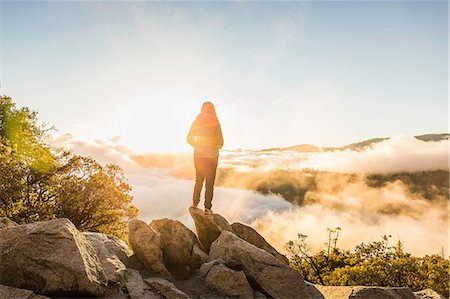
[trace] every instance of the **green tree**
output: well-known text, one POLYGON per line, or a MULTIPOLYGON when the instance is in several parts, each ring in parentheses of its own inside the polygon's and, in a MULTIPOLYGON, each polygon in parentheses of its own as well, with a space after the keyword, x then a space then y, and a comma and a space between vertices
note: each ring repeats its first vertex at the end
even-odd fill
POLYGON ((394 246, 389 244, 390 236, 383 236, 381 240, 368 243, 361 243, 352 251, 341 250, 336 246, 339 229, 329 230, 330 235, 325 249, 314 254, 310 253, 306 240, 307 236, 299 233, 299 239, 295 241, 289 241, 286 245, 286 249, 291 255, 291 266, 301 272, 307 281, 324 285, 349 286, 358 285, 375 286, 398 287, 404 286, 409 287, 414 291, 430 288, 447 297, 449 290, 449 272, 450 264, 449 259, 436 255, 426 256, 422 258, 413 256, 404 251, 403 245, 400 241, 394 246))
POLYGON ((124 238, 126 234, 126 228, 129 219, 136 216, 137 210, 132 204, 131 188, 119 167, 113 164, 102 166, 89 157, 77 156, 69 152, 52 148, 44 142, 49 128, 38 124, 37 113, 25 108, 18 109, 9 97, 0 97, 0 182, 0 216, 5 216, 19 223, 26 223, 64 217, 70 219, 79 230, 100 232, 114 235, 124 238))
POLYGON ((43 125, 38 124, 37 112, 31 110, 27 107, 23 107, 18 109, 10 97, 0 97, 0 134, 0 138, 11 147, 17 157, 32 169, 40 172, 44 172, 50 170, 55 162, 54 156, 51 152, 49 146, 45 144, 44 140, 47 132, 53 128, 43 125))
POLYGON ((125 238, 127 225, 129 219, 136 217, 137 213, 137 209, 132 205, 131 186, 127 183, 122 171, 117 165, 110 164, 103 167, 90 157, 73 156, 69 159, 67 170, 58 176, 56 192, 57 194, 55 202, 55 216, 69 218, 79 230, 88 231, 100 232, 114 235, 125 238))

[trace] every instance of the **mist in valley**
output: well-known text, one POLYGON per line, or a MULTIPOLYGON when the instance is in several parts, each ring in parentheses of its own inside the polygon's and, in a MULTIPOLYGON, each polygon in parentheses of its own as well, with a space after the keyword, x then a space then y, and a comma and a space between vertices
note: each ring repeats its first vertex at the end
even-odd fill
MULTIPOLYGON (((338 243, 340 247, 350 249, 362 242, 368 242, 380 239, 382 235, 392 235, 392 242, 404 241, 405 249, 418 256, 444 252, 448 255, 448 140, 426 142, 407 136, 400 136, 371 145, 361 150, 342 150, 325 152, 265 151, 249 150, 223 151, 221 155, 212 209, 227 218, 230 223, 238 221, 251 225, 279 250, 285 253, 284 246, 287 241, 296 239, 298 233, 306 234, 313 252, 323 247, 327 237, 327 228, 338 227, 342 229, 338 243)), ((191 201, 194 173, 191 153, 150 153, 138 155, 119 143, 121 139, 88 141, 78 139, 71 135, 51 136, 51 144, 71 149, 78 154, 91 156, 102 163, 115 163, 122 167, 133 188, 134 204, 140 209, 139 218, 148 221, 159 218, 169 218, 178 219, 192 229, 193 224, 188 212, 191 201)))

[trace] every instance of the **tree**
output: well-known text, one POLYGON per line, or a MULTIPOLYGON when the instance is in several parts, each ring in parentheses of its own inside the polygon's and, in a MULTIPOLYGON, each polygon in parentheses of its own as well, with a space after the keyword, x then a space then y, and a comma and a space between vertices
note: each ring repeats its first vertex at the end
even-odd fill
POLYGON ((137 209, 131 204, 132 196, 130 195, 131 187, 126 181, 122 171, 117 165, 110 164, 103 167, 96 162, 92 158, 77 156, 72 156, 67 164, 70 165, 65 172, 60 174, 58 178, 58 185, 56 189, 57 196, 55 202, 55 216, 69 218, 79 230, 86 231, 100 232, 118 236, 122 238, 126 237, 126 231, 128 220, 137 216, 137 209))
POLYGON ((286 245, 286 249, 292 256, 290 260, 291 266, 301 272, 307 281, 324 285, 348 286, 359 285, 395 287, 409 287, 414 291, 430 288, 447 297, 449 290, 448 282, 449 278, 450 261, 442 256, 432 255, 421 258, 415 257, 404 251, 403 245, 399 240, 395 246, 389 245, 390 236, 382 236, 382 240, 369 243, 361 243, 352 251, 345 251, 336 247, 339 229, 329 230, 329 236, 326 249, 313 254, 309 253, 306 241, 307 236, 299 233, 299 239, 295 241, 289 241, 286 245))
POLYGON ((122 171, 118 166, 113 164, 102 166, 89 157, 82 157, 60 149, 51 149, 45 142, 45 138, 50 128, 38 124, 37 113, 25 108, 17 109, 10 97, 0 97, 0 182, 0 216, 5 216, 19 223, 26 223, 52 219, 58 217, 64 217, 70 219, 79 230, 100 232, 114 235, 125 238, 128 219, 136 216, 137 210, 132 204, 131 187, 127 182, 122 171))
POLYGON ((0 137, 4 143, 10 146, 16 156, 29 167, 34 170, 41 172, 49 171, 55 162, 54 156, 49 147, 44 141, 47 131, 54 129, 45 125, 38 125, 37 112, 31 110, 27 107, 23 107, 18 110, 10 97, 0 97, 0 124, 0 137))

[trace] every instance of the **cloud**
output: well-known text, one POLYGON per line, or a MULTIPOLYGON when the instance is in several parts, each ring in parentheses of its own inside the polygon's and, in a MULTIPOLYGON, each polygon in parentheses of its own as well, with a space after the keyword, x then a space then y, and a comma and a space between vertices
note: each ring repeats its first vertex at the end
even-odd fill
MULTIPOLYGON (((133 153, 125 146, 106 140, 97 140, 93 141, 78 139, 70 134, 50 136, 49 141, 53 146, 61 147, 72 150, 76 154, 90 156, 103 164, 110 163, 118 164, 124 171, 130 183, 133 187, 134 203, 140 210, 140 217, 148 221, 158 218, 167 217, 183 220, 184 223, 191 223, 187 211, 192 202, 193 181, 173 178, 171 171, 163 168, 144 168, 129 157, 133 153)), ((276 196, 266 196, 250 191, 215 187, 214 210, 223 213, 232 221, 244 221, 248 223, 264 215, 269 211, 278 211, 292 208, 291 204, 276 196), (234 209, 229 209, 230 205, 234 209)))
POLYGON ((417 219, 402 215, 395 216, 368 211, 361 213, 361 209, 354 211, 350 210, 344 211, 335 209, 317 204, 311 206, 299 207, 277 213, 269 213, 250 224, 265 237, 276 248, 283 251, 285 243, 289 240, 296 240, 298 232, 308 235, 307 241, 313 252, 324 248, 324 243, 327 239, 327 228, 340 227, 342 230, 339 237, 338 246, 342 248, 351 249, 363 242, 369 242, 381 239, 381 235, 392 235, 391 245, 399 240, 403 242, 406 250, 418 256, 429 254, 439 254, 442 248, 448 254, 448 230, 447 219, 448 211, 446 206, 439 208, 428 205, 428 209, 422 211, 421 217, 417 219))
POLYGON ((398 136, 376 144, 360 152, 348 150, 344 151, 337 151, 329 153, 323 153, 311 156, 304 165, 323 170, 351 173, 359 172, 380 173, 407 172, 437 170, 448 170, 448 140, 436 142, 428 142, 422 141, 410 136, 398 136))
MULTIPOLYGON (((219 163, 221 168, 229 168, 240 171, 248 172, 278 170, 300 171, 304 169, 313 169, 323 171, 346 173, 387 173, 410 172, 441 170, 449 170, 448 154, 449 146, 448 140, 433 142, 427 142, 419 140, 411 136, 396 136, 384 141, 366 147, 359 151, 349 149, 329 152, 314 152, 276 151, 242 150, 222 151, 219 163)), ((193 176, 193 172, 186 174, 185 168, 192 169, 192 158, 190 154, 182 153, 163 154, 159 153, 149 153, 142 155, 133 155, 132 158, 145 167, 162 167, 172 169, 174 174, 181 173, 189 178, 193 176)))
POLYGON ((127 168, 134 167, 138 167, 138 164, 131 159, 130 156, 134 152, 127 147, 114 141, 117 140, 117 136, 112 138, 112 140, 97 139, 93 141, 91 140, 76 138, 73 134, 55 134, 48 136, 48 142, 53 146, 71 150, 76 154, 86 156, 90 156, 102 164, 114 163, 127 168))
POLYGON ((222 156, 221 162, 224 167, 237 167, 241 169, 264 170, 276 169, 297 170, 307 169, 305 168, 327 171, 347 173, 380 173, 409 172, 435 170, 447 170, 449 167, 448 153, 449 145, 448 140, 436 142, 428 142, 422 141, 410 136, 397 136, 370 146, 361 151, 349 150, 338 150, 331 152, 306 153, 290 151, 277 152, 275 151, 237 151, 225 152, 222 156))
MULTIPOLYGON (((379 240, 382 235, 392 235, 395 242, 398 238, 405 243, 405 249, 416 255, 439 253, 442 247, 448 252, 448 202, 446 198, 426 199, 419 194, 413 193, 400 181, 393 181, 380 188, 368 186, 362 174, 355 178, 329 179, 318 179, 316 188, 305 193, 305 205, 301 207, 293 205, 277 196, 267 196, 246 190, 216 187, 213 202, 213 209, 228 219, 230 223, 238 221, 251 225, 279 250, 284 252, 284 245, 287 241, 296 239, 298 233, 308 234, 308 242, 314 250, 319 250, 326 240, 326 229, 340 226, 342 230, 339 245, 344 248, 350 249, 362 242, 379 240)), ((348 151, 341 152, 310 154, 245 151, 227 152, 222 157, 222 163, 236 168, 245 165, 256 171, 269 167, 283 167, 299 169, 305 165, 311 165, 311 161, 328 169, 361 171, 374 170, 392 171, 397 170, 417 170, 442 168, 445 160, 441 155, 446 143, 425 143, 402 137, 378 144, 360 153, 348 151), (333 164, 330 155, 336 155, 337 162, 333 164), (382 164, 391 164, 376 168, 376 160, 382 164), (370 163, 363 160, 371 159, 370 163)), ((140 210, 139 217, 148 222, 154 219, 165 218, 178 219, 190 228, 194 228, 189 212, 194 181, 174 178, 172 168, 144 168, 131 158, 135 154, 126 147, 110 140, 87 141, 78 139, 69 134, 50 137, 51 144, 72 149, 76 154, 89 155, 103 163, 115 163, 122 167, 133 189, 134 203, 140 210)))

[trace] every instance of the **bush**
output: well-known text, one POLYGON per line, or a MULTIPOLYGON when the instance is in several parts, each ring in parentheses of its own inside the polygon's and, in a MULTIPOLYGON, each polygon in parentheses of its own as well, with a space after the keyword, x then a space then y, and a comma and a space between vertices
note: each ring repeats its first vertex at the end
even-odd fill
POLYGON ((394 246, 389 245, 390 236, 383 236, 381 240, 370 243, 361 243, 352 251, 347 251, 340 249, 336 246, 339 234, 340 228, 329 229, 329 238, 326 243, 326 250, 322 250, 315 254, 310 254, 308 246, 306 242, 307 236, 299 233, 297 241, 291 241, 286 244, 286 249, 292 256, 290 260, 291 266, 301 272, 307 281, 324 285, 337 286, 352 286, 359 285, 393 287, 410 287, 413 291, 417 291, 429 288, 434 290, 445 296, 449 294, 449 260, 440 255, 427 255, 423 257, 414 257, 404 251, 403 245, 400 241, 394 246))

